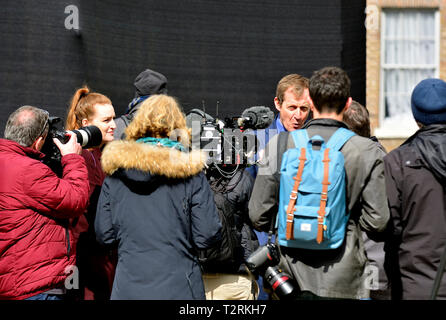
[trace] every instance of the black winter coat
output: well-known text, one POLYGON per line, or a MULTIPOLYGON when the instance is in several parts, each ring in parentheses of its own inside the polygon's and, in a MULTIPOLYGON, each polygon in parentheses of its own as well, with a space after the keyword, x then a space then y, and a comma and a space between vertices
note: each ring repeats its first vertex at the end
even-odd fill
POLYGON ((196 250, 210 247, 219 241, 221 225, 217 214, 212 192, 203 173, 204 160, 198 152, 188 154, 172 149, 128 141, 114 141, 105 147, 101 161, 104 171, 109 176, 105 179, 99 200, 95 225, 97 240, 103 244, 118 243, 118 260, 111 299, 205 299, 201 270, 197 260, 196 250))
MULTIPOLYGON (((259 243, 249 218, 248 205, 254 183, 253 177, 243 168, 238 169, 231 178, 225 178, 219 173, 215 166, 211 166, 207 173, 208 180, 212 190, 216 193, 221 193, 231 205, 223 207, 232 211, 228 213, 234 218, 234 228, 235 226, 238 241, 234 259, 234 261, 228 261, 228 263, 212 263, 203 265, 206 272, 237 273, 245 274, 247 271, 245 264, 246 259, 258 248, 259 243)), ((222 207, 221 204, 216 207, 222 207)))
MULTIPOLYGON (((430 125, 419 130, 402 145, 388 154, 384 159, 385 164, 386 184, 392 227, 392 237, 386 245, 388 253, 386 259, 391 272, 390 277, 393 298, 412 299, 429 299, 439 262, 446 245, 446 125, 430 125)), ((438 298, 446 298, 446 277, 444 275, 438 298)))

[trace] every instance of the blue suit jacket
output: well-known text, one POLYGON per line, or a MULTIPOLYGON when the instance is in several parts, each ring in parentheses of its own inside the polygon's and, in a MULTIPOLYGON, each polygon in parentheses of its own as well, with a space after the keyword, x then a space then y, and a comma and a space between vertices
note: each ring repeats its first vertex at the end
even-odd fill
MULTIPOLYGON (((279 120, 279 115, 278 113, 268 128, 255 130, 254 133, 256 136, 258 140, 258 151, 260 151, 264 149, 268 143, 270 139, 280 132, 284 131, 284 129, 280 128, 278 128, 277 124, 278 118, 279 120)), ((258 170, 258 169, 257 165, 253 165, 245 169, 255 178, 256 178, 258 170)), ((255 156, 255 160, 258 161, 257 154, 255 156)))

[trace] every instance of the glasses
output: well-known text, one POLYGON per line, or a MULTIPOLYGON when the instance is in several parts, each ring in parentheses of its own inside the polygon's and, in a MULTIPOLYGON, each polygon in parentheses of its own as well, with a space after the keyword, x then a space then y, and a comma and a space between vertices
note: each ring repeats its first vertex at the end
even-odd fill
POLYGON ((37 137, 43 136, 42 135, 44 132, 49 122, 49 113, 46 111, 44 111, 44 113, 46 116, 46 120, 43 127, 40 132, 38 136, 37 137))

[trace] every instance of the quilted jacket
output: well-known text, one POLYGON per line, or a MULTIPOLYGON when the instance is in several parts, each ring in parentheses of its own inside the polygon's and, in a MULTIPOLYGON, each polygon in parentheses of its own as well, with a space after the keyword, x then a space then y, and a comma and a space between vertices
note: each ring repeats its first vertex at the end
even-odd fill
POLYGON ((40 152, 30 148, 24 147, 10 140, 0 139, 0 295, 0 299, 23 299, 58 287, 62 287, 66 278, 70 273, 68 266, 75 265, 75 240, 68 220, 84 213, 88 201, 89 189, 87 169, 83 157, 74 153, 62 157, 63 177, 59 178, 44 164, 40 160, 44 155, 40 152))

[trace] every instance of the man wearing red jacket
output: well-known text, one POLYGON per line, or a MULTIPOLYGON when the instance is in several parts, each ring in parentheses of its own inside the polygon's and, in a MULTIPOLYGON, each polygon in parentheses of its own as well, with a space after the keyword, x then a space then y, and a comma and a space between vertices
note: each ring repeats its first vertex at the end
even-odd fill
POLYGON ((69 220, 82 214, 87 206, 89 190, 87 167, 84 160, 80 154, 82 150, 74 134, 70 133, 70 140, 65 144, 60 143, 58 139, 53 139, 62 156, 63 177, 59 179, 50 168, 41 162, 44 155, 40 152, 49 130, 47 111, 30 106, 23 106, 11 114, 7 122, 4 134, 5 139, 0 139, 0 299, 62 299, 65 292, 65 280, 71 273, 75 264, 75 245, 69 220))

